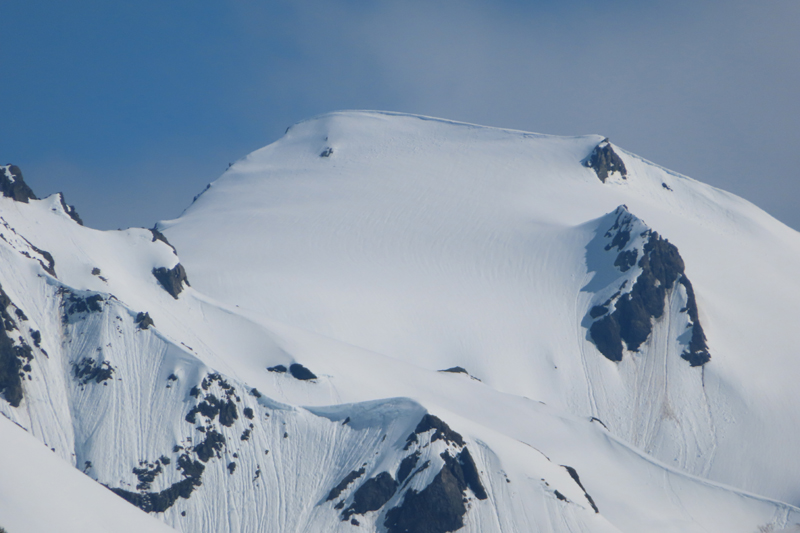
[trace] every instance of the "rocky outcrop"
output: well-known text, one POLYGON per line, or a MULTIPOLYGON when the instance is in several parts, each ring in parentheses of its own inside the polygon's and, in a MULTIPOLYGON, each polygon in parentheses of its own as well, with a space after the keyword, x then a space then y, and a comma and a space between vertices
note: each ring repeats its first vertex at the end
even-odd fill
POLYGON ((455 458, 445 452, 440 455, 445 464, 430 484, 421 491, 409 489, 406 493, 401 504, 387 512, 384 524, 388 533, 420 532, 431 533, 443 533, 455 531, 464 526, 464 516, 467 510, 465 503, 465 492, 469 488, 478 499, 484 500, 488 497, 480 481, 476 467, 468 450, 464 448, 455 458))
POLYGON ((61 205, 66 214, 71 218, 77 223, 83 227, 83 222, 76 210, 75 207, 66 203, 63 193, 59 192, 58 194, 61 205))
POLYGON ((32 199, 38 199, 28 185, 24 181, 21 170, 15 165, 10 164, 5 166, 0 166, 0 189, 5 197, 9 197, 18 202, 28 203, 32 199))
POLYGON ((171 269, 164 267, 154 268, 152 274, 166 291, 176 299, 178 299, 178 295, 184 290, 184 283, 190 287, 185 269, 179 262, 176 266, 171 269))
POLYGON ((654 231, 645 227, 622 206, 616 210, 617 217, 614 223, 603 237, 610 242, 603 247, 604 252, 617 252, 613 265, 621 273, 626 273, 635 266, 641 269, 637 277, 624 280, 619 289, 602 304, 592 306, 588 313, 590 338, 601 353, 610 360, 617 362, 622 360, 624 348, 636 352, 652 333, 654 322, 662 317, 669 296, 680 284, 685 288, 687 303, 681 312, 687 313, 692 330, 691 341, 681 356, 693 366, 701 366, 710 360, 706 339, 700 322, 694 293, 691 283, 686 275, 684 262, 677 248, 654 231), (634 236, 640 244, 642 252, 632 244, 634 236), (631 290, 624 292, 629 285, 631 290), (638 228, 633 236, 634 227, 638 228))
POLYGON ((619 173, 623 180, 627 178, 627 170, 622 160, 614 150, 607 137, 597 145, 589 156, 582 162, 585 167, 593 169, 603 184, 608 177, 615 173, 619 173))

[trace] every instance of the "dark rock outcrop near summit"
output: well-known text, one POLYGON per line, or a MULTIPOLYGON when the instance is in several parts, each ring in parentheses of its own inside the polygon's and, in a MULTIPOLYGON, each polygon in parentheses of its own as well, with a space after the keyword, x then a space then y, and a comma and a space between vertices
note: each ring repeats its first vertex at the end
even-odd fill
POLYGON ((410 434, 407 438, 404 449, 408 449, 414 443, 418 442, 418 436, 432 429, 435 430, 431 437, 430 441, 434 442, 440 439, 453 444, 460 446, 464 445, 463 437, 458 433, 454 431, 443 421, 434 415, 426 414, 418 424, 414 432, 410 434))
POLYGON ((597 145, 589 156, 583 161, 583 165, 594 170, 600 180, 604 183, 609 176, 617 171, 623 179, 627 179, 627 170, 622 160, 619 156, 613 149, 607 137, 597 145))
POLYGON ((174 254, 177 255, 177 252, 174 246, 169 242, 164 234, 158 230, 157 225, 149 230, 152 235, 152 242, 160 241, 166 244, 172 249, 174 254))
POLYGON ((9 197, 16 201, 27 203, 32 199, 38 199, 28 185, 24 181, 21 170, 15 165, 9 165, 0 167, 0 189, 5 197, 9 197))
POLYGON ((152 273, 166 291, 176 299, 184 288, 183 284, 190 286, 185 269, 179 262, 176 266, 171 269, 164 267, 154 268, 152 273))
POLYGON ((77 223, 82 226, 84 225, 82 220, 75 208, 75 207, 66 203, 63 193, 59 192, 58 194, 61 205, 67 215, 71 218, 77 223))
POLYGON ((691 340, 687 348, 680 356, 694 366, 701 366, 710 360, 706 339, 700 322, 693 288, 685 273, 685 264, 677 248, 654 231, 647 229, 638 236, 644 238, 640 258, 638 249, 623 250, 629 245, 634 218, 625 208, 619 208, 615 223, 604 236, 612 241, 603 248, 607 253, 614 250, 618 253, 613 265, 621 272, 626 272, 637 265, 641 270, 628 293, 621 293, 629 281, 624 282, 618 291, 602 304, 593 306, 587 314, 592 321, 589 329, 590 337, 600 352, 611 361, 618 362, 622 360, 624 348, 636 352, 652 333, 654 321, 662 317, 670 294, 679 284, 684 287, 687 297, 687 305, 680 311, 689 314, 689 325, 692 329, 691 340))

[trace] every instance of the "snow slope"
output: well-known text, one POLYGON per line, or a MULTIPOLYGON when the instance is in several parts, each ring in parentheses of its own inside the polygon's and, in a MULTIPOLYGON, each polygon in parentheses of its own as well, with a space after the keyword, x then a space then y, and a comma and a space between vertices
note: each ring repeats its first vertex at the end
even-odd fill
POLYGON ((154 230, 102 232, 80 226, 60 196, 24 202, 0 197, 0 282, 8 342, 0 347, 20 361, 21 386, 1 389, 0 412, 52 448, 56 455, 179 531, 453 531, 772 531, 800 523, 798 469, 791 438, 798 422, 790 391, 795 362, 789 327, 799 290, 791 274, 800 264, 799 235, 741 199, 669 172, 611 145, 627 172, 613 172, 603 181, 585 164, 602 137, 553 137, 388 113, 348 112, 321 116, 292 127, 282 139, 236 163, 176 220, 158 224, 175 250, 154 230), (603 355, 589 329, 610 315, 627 327, 621 310, 644 290, 663 310, 634 329, 648 333, 636 352, 627 336, 618 363, 603 355), (694 324, 701 324, 712 360, 693 366, 681 355, 691 349, 694 324), (301 364, 316 377, 302 380, 293 364, 301 364), (468 373, 440 371, 459 365, 468 373))
POLYGON ((198 290, 248 312, 431 370, 461 366, 496 390, 537 399, 579 415, 600 417, 621 438, 688 472, 791 502, 800 502, 799 460, 787 438, 800 423, 800 414, 787 394, 800 370, 792 331, 799 300, 800 236, 748 202, 655 165, 618 149, 628 171, 626 180, 615 174, 604 183, 582 164, 601 137, 553 137, 387 113, 349 112, 330 114, 293 126, 281 140, 240 160, 194 202, 181 218, 160 226, 178 248, 198 290), (667 314, 641 351, 616 365, 598 356, 582 322, 604 280, 594 269, 592 241, 609 228, 609 214, 622 205, 678 248, 693 286, 713 361, 701 368, 687 368, 662 330, 683 327, 675 311, 667 314))
POLYGON ((109 531, 139 533, 144 532, 160 533, 173 531, 161 522, 146 515, 137 509, 127 504, 62 461, 58 460, 45 446, 5 419, 0 418, 0 467, 2 474, 0 485, 0 525, 10 532, 57 531, 67 533, 105 533, 109 531))

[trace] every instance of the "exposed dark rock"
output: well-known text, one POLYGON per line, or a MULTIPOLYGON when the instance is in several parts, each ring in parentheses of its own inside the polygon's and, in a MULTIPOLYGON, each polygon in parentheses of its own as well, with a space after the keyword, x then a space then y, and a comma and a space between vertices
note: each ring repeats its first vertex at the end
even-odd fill
POLYGON ((466 507, 463 498, 463 492, 466 485, 453 473, 448 462, 440 471, 429 485, 420 492, 410 489, 406 492, 401 504, 387 512, 384 525, 387 529, 387 533, 444 533, 458 530, 464 525, 463 517, 466 512, 466 507))
POLYGON ((638 250, 634 249, 633 250, 623 251, 619 253, 614 263, 614 266, 619 268, 621 272, 625 272, 635 265, 638 255, 638 250))
POLYGON ((320 153, 320 157, 326 158, 331 156, 334 151, 332 147, 327 147, 320 153))
POLYGON ((160 463, 152 464, 142 462, 140 464, 140 468, 133 468, 133 474, 137 476, 139 483, 136 488, 139 490, 149 490, 152 483, 158 475, 162 473, 163 469, 160 463))
POLYGON ((102 312, 102 307, 101 303, 105 301, 100 294, 95 294, 85 297, 81 297, 71 293, 67 298, 65 307, 69 316, 78 313, 102 312))
POLYGON ((267 368, 268 371, 278 373, 285 373, 287 372, 287 368, 283 365, 278 365, 271 367, 267 368))
POLYGON ((460 373, 469 375, 467 370, 464 368, 460 366, 456 366, 447 369, 439 370, 439 372, 456 373, 460 373))
POLYGON ((251 395, 257 398, 261 398, 262 396, 262 395, 256 388, 252 388, 250 391, 250 395, 251 395))
POLYGON ((58 194, 61 205, 67 215, 80 225, 83 226, 83 222, 76 210, 75 207, 66 203, 63 193, 59 192, 58 194))
POLYGON ((193 448, 199 459, 204 463, 213 457, 225 447, 225 437, 213 429, 206 432, 206 436, 205 440, 193 448))
POLYGON ((178 380, 178 377, 173 373, 171 373, 167 378, 167 380, 173 382, 178 380))
POLYGON ((141 329, 145 330, 154 325, 154 322, 150 316, 148 312, 139 312, 134 320, 137 325, 141 329))
POLYGON ((28 185, 24 181, 21 171, 16 165, 8 165, 4 167, 0 167, 0 189, 5 197, 9 197, 18 202, 28 203, 32 199, 38 199, 28 185))
POLYGON ((409 448, 410 444, 418 440, 417 436, 432 429, 435 430, 431 437, 431 442, 441 439, 459 446, 464 446, 463 436, 450 429, 448 425, 436 416, 429 414, 425 414, 417 426, 414 432, 408 436, 405 449, 409 448))
POLYGON ((245 429, 240 437, 240 440, 243 441, 248 441, 250 437, 251 433, 251 429, 245 429))
POLYGON ((403 488, 405 488, 415 476, 424 471, 430 466, 430 460, 426 460, 422 465, 413 472, 405 481, 403 485, 403 488))
POLYGON ((164 267, 154 268, 152 273, 166 291, 176 299, 183 289, 183 284, 190 286, 184 267, 179 263, 171 269, 164 267))
MULTIPOLYGON (((202 486, 201 477, 204 471, 204 465, 197 461, 193 461, 186 453, 178 457, 177 469, 181 471, 184 479, 159 492, 134 492, 119 488, 106 487, 124 499, 148 513, 159 513, 164 512, 172 506, 178 498, 188 499, 196 487, 202 486)), ((169 460, 165 461, 163 456, 160 461, 165 465, 169 465, 169 460)), ((143 481, 140 476, 140 487, 143 481)))
POLYGON ((181 471, 183 476, 190 478, 194 478, 199 479, 203 474, 205 467, 200 461, 192 460, 188 454, 183 454, 178 458, 177 465, 177 469, 181 471))
POLYGON ((480 477, 477 468, 471 455, 468 449, 464 448, 457 456, 458 465, 459 465, 463 473, 463 479, 467 486, 475 495, 480 500, 485 500, 488 496, 480 480, 480 477))
POLYGON ((53 257, 50 253, 35 246, 29 243, 32 249, 43 257, 47 262, 46 266, 41 260, 37 259, 37 260, 41 265, 44 270, 54 277, 57 277, 55 270, 55 261, 53 257))
POLYGON ((607 138, 596 146, 590 155, 583 161, 583 165, 594 170, 600 180, 604 183, 609 176, 615 172, 619 172, 622 178, 626 179, 627 175, 627 171, 623 161, 613 149, 607 138))
POLYGON ((170 247, 175 255, 177 255, 177 252, 174 246, 169 243, 167 239, 157 228, 155 225, 150 231, 152 235, 152 242, 160 241, 164 243, 170 247))
POLYGON ((360 525, 359 521, 355 518, 351 518, 350 523, 352 524, 350 525, 358 526, 360 525))
POLYGON ((400 484, 406 479, 416 466, 418 462, 421 454, 418 450, 414 454, 410 455, 402 460, 400 465, 397 471, 397 480, 400 484))
POLYGON ((597 318, 607 313, 608 309, 607 304, 600 306, 594 306, 590 309, 589 313, 592 319, 597 318))
POLYGON ((252 420, 254 417, 254 413, 252 408, 247 407, 243 409, 243 415, 248 419, 252 420))
POLYGON ((220 422, 223 426, 230 427, 233 425, 234 421, 238 419, 238 415, 235 403, 230 400, 221 403, 220 406, 220 417, 219 415, 220 422))
MULTIPOLYGON (((681 355, 693 366, 700 366, 710 360, 704 334, 697 315, 697 308, 691 284, 684 274, 684 263, 676 247, 653 231, 648 231, 642 235, 647 236, 638 265, 642 270, 633 285, 631 291, 618 297, 613 313, 593 322, 589 329, 591 338, 601 353, 610 360, 620 362, 623 354, 623 341, 628 350, 635 351, 648 339, 652 331, 654 319, 658 319, 663 315, 668 293, 678 281, 686 288, 688 304, 684 311, 689 312, 693 330, 689 348, 681 355)), ((624 272, 632 266, 631 259, 635 260, 638 254, 633 250, 620 253, 614 264, 624 272)), ((590 318, 595 319, 605 314, 611 299, 602 306, 595 306, 589 311, 590 318)), ((619 228, 616 238, 624 230, 619 226, 620 220, 620 216, 612 229, 619 228)), ((607 250, 614 246, 612 241, 607 250)))
POLYGON ((290 374, 295 378, 299 380, 310 380, 318 378, 315 374, 301 364, 295 363, 289 366, 289 370, 290 374))
POLYGON ((572 478, 581 489, 583 491, 586 498, 595 512, 599 514, 599 510, 592 498, 586 491, 580 480, 580 479, 576 470, 570 466, 562 465, 568 472, 572 478))
POLYGON ((91 274, 95 276, 99 276, 101 273, 101 269, 96 267, 94 267, 91 272, 91 274))
MULTIPOLYGON (((13 305, 10 299, 0 285, 0 319, 3 327, 0 327, 0 392, 12 407, 18 407, 23 399, 23 392, 22 381, 25 372, 29 372, 31 368, 28 363, 33 359, 33 351, 24 341, 22 337, 18 337, 18 345, 9 334, 16 329, 16 323, 13 316, 8 312, 8 307, 13 305)), ((33 336, 35 342, 36 336, 33 336)))
POLYGON ((679 281, 685 288, 687 295, 687 303, 685 310, 689 315, 692 325, 692 334, 689 346, 680 356, 689 362, 692 367, 701 366, 710 361, 710 353, 709 353, 705 335, 699 319, 695 296, 691 282, 683 275, 679 281))
POLYGON ((30 333, 32 339, 36 347, 40 347, 42 337, 40 331, 36 330, 31 330, 30 333))
POLYGON ((202 484, 199 478, 187 478, 175 483, 165 490, 155 493, 141 493, 128 491, 124 489, 107 487, 113 492, 127 501, 146 512, 151 513, 161 513, 167 510, 180 498, 188 499, 195 488, 202 484))
POLYGON ((219 414, 220 423, 227 427, 232 426, 234 420, 238 419, 237 409, 234 402, 229 399, 220 400, 214 394, 206 394, 204 400, 190 410, 185 417, 186 421, 192 423, 196 423, 196 414, 199 413, 213 421, 219 414))
POLYGON ((673 191, 673 190, 670 186, 665 183, 662 182, 662 187, 667 190, 669 191, 673 191))
POLYGON ((562 501, 568 501, 566 497, 557 490, 555 490, 554 493, 557 498, 562 501))
POLYGON ((348 520, 354 514, 364 514, 370 511, 376 511, 389 501, 394 494, 397 488, 397 483, 388 472, 382 472, 375 477, 365 481, 354 493, 352 505, 342 513, 343 520, 348 520))
POLYGON ((365 473, 365 469, 363 467, 359 469, 351 472, 338 484, 333 488, 332 488, 327 497, 325 501, 331 501, 335 499, 354 481, 360 477, 365 473))
POLYGON ((77 381, 82 385, 86 385, 88 382, 93 381, 98 384, 111 379, 115 370, 108 361, 99 362, 89 357, 85 357, 78 362, 72 364, 73 370, 73 374, 77 381))
POLYGON ((230 474, 232 475, 234 472, 237 466, 235 462, 230 462, 227 466, 227 468, 230 474))

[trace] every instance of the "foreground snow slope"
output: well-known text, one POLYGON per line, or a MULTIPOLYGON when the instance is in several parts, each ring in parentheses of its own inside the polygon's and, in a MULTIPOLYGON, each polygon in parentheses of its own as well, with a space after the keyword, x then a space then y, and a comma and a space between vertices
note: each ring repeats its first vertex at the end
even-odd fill
POLYGON ((38 532, 55 531, 67 533, 106 533, 110 531, 138 533, 146 532, 161 533, 172 531, 169 527, 129 505, 60 460, 41 443, 4 418, 0 418, 0 451, 2 474, 0 478, 0 525, 10 532, 38 532))
MULTIPOLYGON (((622 438, 691 473, 794 502, 800 502, 800 460, 789 443, 800 418, 790 395, 800 364, 792 334, 799 298, 800 236, 745 200, 669 171, 617 149, 627 168, 627 180, 616 174, 604 182, 582 163, 602 139, 596 136, 564 138, 474 126, 421 117, 367 112, 330 114, 293 126, 281 140, 242 159, 200 196, 181 218, 161 226, 179 251, 197 289, 258 318, 267 318, 434 371, 459 365, 496 390, 537 399, 580 415, 600 417, 622 438), (587 337, 585 316, 606 274, 595 269, 592 243, 614 222, 603 218, 621 205, 679 248, 692 282, 713 361, 701 368, 687 368, 661 330, 676 329, 678 312, 668 314, 638 354, 627 354, 618 365, 603 358, 587 337)), ((333 384, 350 371, 319 352, 314 363, 333 375, 332 387, 350 401, 375 397, 333 384)), ((279 362, 255 351, 248 371, 279 362)))
MULTIPOLYGON (((9 166, 0 171, 0 319, 0 412, 44 443, 50 452, 137 506, 184 532, 347 531, 479 531, 604 532, 771 531, 799 524, 797 466, 785 428, 797 427, 786 375, 794 370, 784 317, 797 287, 785 273, 798 264, 798 236, 744 201, 668 172, 616 149, 627 173, 612 172, 601 182, 591 155, 607 145, 600 137, 560 138, 471 126, 412 116, 354 112, 329 115, 293 126, 283 139, 237 163, 177 220, 159 224, 175 250, 157 230, 96 231, 82 226, 58 194, 40 201, 26 194, 9 166), (757 359, 742 350, 759 342, 775 351, 757 359), (646 320, 625 315, 639 304, 654 315, 646 320), (744 271, 721 268, 726 256, 744 271), (752 259, 769 278, 752 275, 752 259), (738 331, 748 319, 761 329, 738 331), (731 297, 724 284, 742 284, 731 297), (776 380, 771 390, 759 376, 776 380)), ((33 520, 3 523, 11 533, 46 530, 33 520)), ((11 471, 10 461, 29 459, 12 451, 3 455, 0 471, 11 471)), ((7 422, 0 426, 0 440, 20 429, 7 422)), ((47 482, 47 473, 32 469, 31 484, 47 482)), ((14 478, 0 476, 0 491, 13 490, 14 478)))

